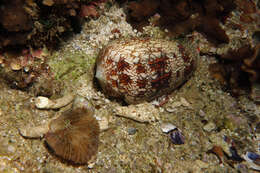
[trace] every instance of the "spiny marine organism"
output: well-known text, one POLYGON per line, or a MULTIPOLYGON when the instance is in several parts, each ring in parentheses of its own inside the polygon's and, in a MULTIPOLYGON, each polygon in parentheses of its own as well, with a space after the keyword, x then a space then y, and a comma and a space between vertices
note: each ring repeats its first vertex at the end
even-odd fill
POLYGON ((123 38, 111 42, 101 51, 97 60, 95 76, 104 92, 106 94, 111 97, 124 99, 128 104, 136 104, 145 101, 150 101, 160 96, 168 94, 183 83, 190 77, 196 66, 196 55, 187 51, 184 46, 174 41, 169 41, 164 39, 144 38, 123 38))
POLYGON ((59 117, 51 121, 49 125, 49 130, 44 136, 46 145, 51 152, 59 158, 66 162, 73 164, 80 164, 78 165, 87 164, 95 156, 98 150, 99 138, 99 125, 97 121, 93 116, 92 112, 82 108, 78 108, 74 110, 69 110, 65 112, 59 117))

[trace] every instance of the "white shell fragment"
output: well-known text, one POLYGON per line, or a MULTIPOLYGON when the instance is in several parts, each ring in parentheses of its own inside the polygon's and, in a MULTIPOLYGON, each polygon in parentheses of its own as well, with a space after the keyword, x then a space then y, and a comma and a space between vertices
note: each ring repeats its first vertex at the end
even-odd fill
POLYGON ((185 98, 181 97, 180 100, 181 104, 185 107, 192 108, 190 104, 185 98))
POLYGON ((161 129, 163 133, 168 133, 173 130, 177 128, 176 126, 170 123, 162 123, 161 125, 161 129))
POLYGON ((182 97, 181 96, 180 101, 177 101, 172 103, 167 106, 166 106, 165 110, 170 113, 177 111, 177 108, 181 106, 185 107, 189 109, 193 109, 192 108, 191 104, 184 98, 182 97))
POLYGON ((39 138, 43 137, 44 134, 47 133, 48 129, 49 130, 49 122, 42 125, 33 127, 30 126, 22 127, 19 130, 20 135, 27 138, 39 138))
POLYGON ((211 122, 210 122, 206 124, 203 128, 205 131, 210 132, 216 129, 216 127, 215 123, 211 122))
POLYGON ((255 153, 251 152, 247 152, 245 153, 247 154, 241 156, 246 160, 246 161, 249 165, 250 168, 255 170, 260 171, 260 165, 256 164, 254 161, 254 160, 259 159, 259 155, 255 153))
POLYGON ((153 122, 156 120, 159 113, 159 110, 157 109, 152 105, 148 103, 142 103, 142 104, 126 106, 120 106, 116 107, 114 111, 116 114, 116 115, 131 119, 136 121, 144 123, 147 122, 153 122))
POLYGON ((107 117, 102 117, 100 118, 102 119, 98 120, 99 126, 101 131, 104 131, 108 129, 109 128, 109 124, 108 119, 107 117))
POLYGON ((72 102, 74 98, 74 95, 72 94, 68 94, 61 98, 55 100, 51 100, 46 97, 40 96, 35 99, 35 106, 39 109, 57 109, 65 106, 72 102))

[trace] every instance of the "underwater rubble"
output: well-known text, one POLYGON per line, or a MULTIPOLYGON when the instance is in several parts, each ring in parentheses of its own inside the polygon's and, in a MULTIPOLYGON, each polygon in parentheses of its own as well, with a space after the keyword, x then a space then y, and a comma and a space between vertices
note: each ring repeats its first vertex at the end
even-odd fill
POLYGON ((184 35, 194 30, 198 31, 206 35, 208 39, 217 44, 228 43, 229 39, 227 35, 224 30, 220 27, 221 23, 224 23, 230 12, 236 8, 236 4, 231 0, 226 1, 208 0, 199 1, 193 0, 184 0, 186 1, 176 0, 173 1, 165 0, 158 1, 154 0, 145 0, 136 2, 134 1, 128 3, 127 10, 129 11, 129 15, 128 20, 133 26, 139 30, 144 26, 149 24, 149 17, 155 16, 156 19, 152 20, 153 24, 169 30, 169 34, 171 34, 174 36, 184 35))
POLYGON ((213 0, 146 0, 132 1, 120 0, 116 1, 100 0, 52 0, 32 1, 15 0, 9 3, 5 1, 0 2, 2 15, 0 17, 0 160, 0 172, 114 172, 255 172, 260 171, 260 145, 259 141, 260 127, 259 45, 259 0, 229 0, 225 1, 213 0), (162 51, 162 40, 178 44, 174 52, 180 53, 179 57, 167 51, 162 51), (114 65, 113 70, 103 68, 97 69, 97 58, 102 56, 102 52, 110 57, 102 62, 114 65), (170 92, 158 94, 161 88, 169 87, 168 78, 181 80, 182 84, 172 88, 170 92), (183 51, 187 49, 197 56, 197 63, 186 63, 190 60, 183 51), (140 88, 134 89, 136 79, 140 79, 148 73, 146 89, 142 83, 138 83, 140 88), (135 63, 130 63, 132 56, 139 56, 138 52, 146 52, 140 56, 147 61, 137 59, 135 63), (103 75, 97 76, 98 69, 100 74, 107 72, 106 77, 113 82, 108 82, 106 88, 102 87, 105 81, 103 75), (120 97, 111 99, 111 87, 120 97), (113 43, 121 39, 120 45, 113 47, 113 43), (180 61, 169 62, 174 58, 182 57, 180 61), (129 57, 121 56, 123 52, 130 53, 129 57), (15 18, 13 11, 17 11, 19 17, 15 18), (156 43, 148 42, 151 36, 156 43), (138 40, 131 46, 131 39, 138 40), (126 97, 130 95, 133 99, 129 101, 126 97), (169 73, 177 67, 176 73, 169 73), (129 79, 125 74, 134 76, 129 79), (11 18, 15 22, 8 22, 11 18), (145 68, 139 64, 144 63, 145 68))
POLYGON ((83 0, 79 1, 73 0, 46 0, 40 1, 20 0, 16 0, 10 1, 4 0, 0 2, 0 11, 2 15, 0 17, 0 49, 3 49, 5 47, 16 46, 20 45, 25 46, 37 47, 38 48, 46 45, 50 47, 56 46, 65 35, 69 35, 69 32, 79 32, 82 22, 84 18, 92 17, 97 18, 102 12, 102 7, 107 0, 99 0, 91 1, 83 0))

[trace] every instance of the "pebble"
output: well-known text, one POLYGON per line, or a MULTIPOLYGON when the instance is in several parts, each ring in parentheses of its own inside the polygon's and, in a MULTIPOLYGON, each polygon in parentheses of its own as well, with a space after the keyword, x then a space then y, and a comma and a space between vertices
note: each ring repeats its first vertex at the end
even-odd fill
POLYGON ((14 146, 10 145, 9 145, 7 149, 9 151, 7 152, 13 153, 17 150, 16 149, 14 146))
POLYGON ((28 67, 24 67, 24 71, 27 72, 31 71, 30 70, 30 68, 28 67))
POLYGON ((12 70, 17 71, 21 69, 22 67, 19 63, 15 62, 11 62, 10 66, 12 70))
POLYGON ((191 108, 191 105, 190 104, 185 98, 181 97, 180 100, 182 106, 191 108))
POLYGON ((244 164, 239 164, 236 166, 236 170, 237 169, 239 173, 248 173, 249 172, 248 167, 244 164))
POLYGON ((211 122, 210 122, 206 124, 203 128, 205 131, 210 132, 216 129, 216 127, 215 123, 211 122))
POLYGON ((107 117, 101 117, 99 121, 98 119, 99 126, 101 131, 107 130, 109 128, 109 124, 108 119, 107 117))
POLYGON ((205 117, 206 115, 206 114, 203 110, 199 110, 199 114, 201 117, 205 117))
POLYGON ((204 169, 209 167, 209 164, 201 160, 196 160, 195 163, 197 165, 201 168, 204 169))
POLYGON ((128 134, 130 135, 134 135, 137 131, 137 129, 133 127, 131 127, 127 129, 128 134))
POLYGON ((93 169, 96 163, 94 161, 93 163, 89 163, 88 166, 89 169, 93 169))
POLYGON ((181 97, 180 100, 181 101, 177 101, 172 103, 167 106, 166 106, 165 110, 170 113, 177 111, 177 107, 184 106, 182 107, 186 107, 192 109, 192 106, 190 104, 185 98, 181 97))

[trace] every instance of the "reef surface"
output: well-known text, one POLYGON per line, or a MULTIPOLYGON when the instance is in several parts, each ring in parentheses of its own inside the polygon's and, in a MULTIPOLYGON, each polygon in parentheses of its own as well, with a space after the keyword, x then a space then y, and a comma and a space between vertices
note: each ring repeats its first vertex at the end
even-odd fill
POLYGON ((134 29, 126 21, 126 14, 117 3, 104 10, 104 14, 97 19, 86 22, 82 27, 82 31, 61 44, 60 48, 49 54, 47 63, 52 71, 54 80, 63 84, 62 91, 57 95, 52 96, 52 100, 71 91, 91 103, 95 109, 95 117, 103 127, 99 137, 100 142, 96 159, 92 164, 76 167, 61 162, 45 149, 42 139, 28 139, 21 136, 18 129, 25 126, 33 127, 45 123, 59 112, 68 109, 68 105, 61 109, 47 110, 37 109, 34 103, 35 96, 33 93, 10 88, 4 79, 0 78, 0 172, 50 172, 54 173, 62 172, 66 173, 75 172, 83 173, 88 172, 174 172, 178 173, 187 172, 255 172, 259 163, 255 161, 255 165, 246 160, 248 151, 258 153, 260 107, 246 93, 235 97, 223 89, 223 85, 210 74, 209 67, 218 61, 214 54, 222 54, 230 48, 240 48, 247 38, 251 37, 254 29, 254 22, 241 32, 229 27, 232 22, 238 22, 239 12, 235 11, 229 17, 227 23, 222 25, 230 39, 230 43, 216 47, 206 40, 204 36, 195 31, 187 36, 188 40, 177 36, 177 40, 187 47, 191 43, 196 44, 198 50, 203 52, 198 59, 197 68, 191 78, 179 88, 173 91, 162 105, 162 99, 140 105, 134 105, 124 106, 120 101, 108 99, 96 85, 94 78, 95 61, 99 52, 109 41, 120 37, 133 36, 137 37, 148 36, 156 38, 170 39, 167 35, 167 31, 162 30, 158 27, 148 25, 140 32, 134 29), (165 128, 164 123, 170 123, 174 131, 169 134, 164 132, 165 128), (133 112, 141 112, 141 120, 133 112))

